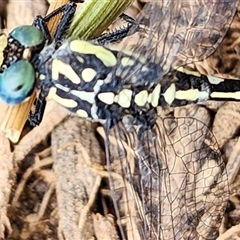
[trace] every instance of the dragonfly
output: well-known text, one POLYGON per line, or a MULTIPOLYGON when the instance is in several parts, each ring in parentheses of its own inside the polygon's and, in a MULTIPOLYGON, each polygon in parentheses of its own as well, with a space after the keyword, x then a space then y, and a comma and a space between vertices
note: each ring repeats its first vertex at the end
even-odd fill
MULTIPOLYGON (((37 110, 32 117, 33 124, 38 124, 42 110, 42 101, 52 99, 80 117, 100 122, 104 126, 105 134, 106 165, 109 173, 109 182, 121 239, 216 239, 229 195, 226 169, 213 134, 205 124, 193 118, 176 118, 163 117, 157 111, 159 106, 164 108, 204 102, 209 99, 226 99, 239 100, 239 83, 233 80, 216 78, 197 74, 191 74, 179 71, 185 65, 200 61, 213 53, 226 34, 236 11, 238 1, 188 1, 163 1, 152 1, 146 4, 131 31, 131 36, 124 38, 122 49, 109 48, 81 40, 65 40, 57 49, 55 43, 47 45, 30 60, 33 67, 29 70, 29 60, 21 59, 12 64, 5 65, 0 76, 0 98, 11 104, 9 96, 14 98, 13 104, 23 101, 36 86, 40 91, 40 98, 36 105, 37 110), (19 78, 14 79, 13 84, 15 88, 8 90, 12 75, 17 73, 16 67, 24 70, 24 80, 28 72, 33 76, 26 92, 22 90, 19 78), (115 177, 115 170, 121 178, 120 189, 115 177), (113 161, 113 156, 116 149, 119 156, 118 161, 113 161), (16 101, 14 89, 21 98, 16 101), (129 38, 136 38, 132 45, 129 38), (125 209, 121 206, 123 202, 127 203, 125 209), (128 216, 123 220, 122 215, 128 216)), ((9 58, 4 56, 3 63, 9 58)), ((21 75, 19 70, 17 76, 21 75)))

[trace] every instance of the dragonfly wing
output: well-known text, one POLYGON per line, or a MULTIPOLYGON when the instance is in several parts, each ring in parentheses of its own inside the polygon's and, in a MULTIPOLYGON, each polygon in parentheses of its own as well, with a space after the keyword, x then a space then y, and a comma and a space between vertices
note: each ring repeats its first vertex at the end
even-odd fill
POLYGON ((168 72, 174 63, 174 67, 191 63, 195 61, 200 61, 212 54, 218 46, 224 37, 231 23, 236 11, 239 1, 229 0, 182 0, 178 1, 170 0, 153 0, 146 4, 137 19, 140 27, 138 31, 123 42, 123 50, 130 49, 135 54, 141 54, 146 59, 159 64, 163 69, 164 73, 168 72), (133 38, 132 42, 129 38, 133 38))
MULTIPOLYGON (((120 123, 112 129, 105 128, 105 133, 101 127, 98 131, 105 140, 106 160, 107 169, 109 174, 109 182, 111 193, 112 201, 115 211, 115 215, 119 227, 119 231, 122 239, 132 239, 139 240, 144 239, 144 234, 138 231, 141 229, 142 223, 141 216, 142 218, 141 209, 139 212, 139 207, 135 207, 139 204, 141 206, 141 202, 133 187, 132 181, 135 181, 133 176, 133 172, 135 167, 135 153, 127 143, 129 140, 130 142, 131 135, 126 134, 124 126, 120 123)), ((136 184, 133 185, 137 186, 136 184)))
POLYGON ((216 140, 211 132, 205 124, 196 119, 188 117, 182 118, 165 118, 163 121, 163 127, 166 133, 165 136, 166 147, 163 149, 167 157, 167 178, 162 179, 164 183, 166 193, 162 192, 162 209, 168 209, 168 214, 163 214, 162 224, 166 222, 166 217, 170 218, 168 222, 173 224, 165 225, 165 233, 169 232, 174 239, 210 239, 216 239, 221 220, 224 213, 229 195, 227 176, 224 162, 223 161, 216 140))
MULTIPOLYGON (((178 59, 182 60, 182 64, 191 63, 191 62, 200 61, 211 55, 216 49, 222 41, 226 34, 236 12, 239 1, 235 1, 215 0, 211 1, 203 0, 197 0, 193 1, 183 1, 183 5, 181 11, 184 17, 186 17, 186 21, 188 24, 185 38, 184 39, 184 44, 178 55, 178 59)), ((180 22, 179 27, 183 27, 180 22)))
POLYGON ((129 119, 124 121, 113 128, 107 144, 107 159, 111 190, 115 203, 115 209, 119 225, 122 231, 122 238, 128 239, 216 239, 228 196, 228 185, 224 162, 218 149, 216 141, 211 132, 202 122, 192 118, 159 118, 152 129, 131 125, 134 119, 129 115, 129 119), (112 156, 117 152, 118 158, 112 156))
POLYGON ((239 58, 239 54, 238 50, 239 48, 239 44, 238 40, 239 38, 240 6, 238 3, 237 11, 229 28, 222 42, 220 43, 215 52, 201 62, 195 62, 186 66, 190 71, 197 71, 204 75, 208 75, 218 77, 225 79, 240 79, 239 58))

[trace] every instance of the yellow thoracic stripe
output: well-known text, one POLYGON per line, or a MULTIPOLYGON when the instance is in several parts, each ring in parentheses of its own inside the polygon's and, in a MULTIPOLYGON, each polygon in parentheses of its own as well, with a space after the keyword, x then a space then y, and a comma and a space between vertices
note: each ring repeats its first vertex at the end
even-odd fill
POLYGON ((100 60, 101 60, 106 67, 111 67, 116 65, 117 64, 117 60, 113 53, 105 48, 101 46, 94 45, 90 43, 83 41, 79 40, 75 40, 71 42, 70 43, 70 50, 82 54, 93 54, 100 60))
POLYGON ((63 98, 58 94, 57 93, 57 88, 53 87, 51 87, 48 94, 47 99, 48 100, 53 100, 65 107, 68 108, 73 108, 78 106, 77 102, 72 99, 69 99, 63 98))
POLYGON ((78 75, 73 69, 71 66, 58 59, 54 59, 52 63, 52 79, 56 81, 59 79, 59 74, 62 74, 72 82, 75 84, 80 84, 81 80, 78 75))

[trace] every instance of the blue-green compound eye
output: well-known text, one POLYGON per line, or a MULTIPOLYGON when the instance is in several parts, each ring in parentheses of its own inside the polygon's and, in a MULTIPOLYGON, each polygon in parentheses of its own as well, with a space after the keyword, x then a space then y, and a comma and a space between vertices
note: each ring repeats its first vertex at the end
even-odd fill
POLYGON ((43 43, 45 40, 44 36, 40 30, 33 26, 29 25, 23 25, 14 29, 9 35, 15 39, 22 45, 28 47, 34 47, 39 45, 43 43))
POLYGON ((13 64, 8 68, 1 74, 0 75, 0 99, 5 103, 14 105, 19 104, 27 98, 32 91, 34 87, 35 79, 35 72, 33 67, 29 61, 25 60, 19 60, 13 64))

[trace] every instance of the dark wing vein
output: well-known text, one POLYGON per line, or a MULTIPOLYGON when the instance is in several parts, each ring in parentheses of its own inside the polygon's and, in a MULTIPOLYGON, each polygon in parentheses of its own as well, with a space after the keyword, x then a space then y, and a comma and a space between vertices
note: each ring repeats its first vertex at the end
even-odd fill
MULTIPOLYGON (((218 150, 216 141, 211 132, 204 124, 193 118, 163 119, 159 117, 156 125, 152 128, 146 125, 137 125, 133 116, 127 116, 112 129, 112 134, 106 142, 106 150, 110 152, 106 157, 114 195, 118 196, 114 201, 119 225, 123 239, 216 239, 218 229, 225 207, 228 194, 228 186, 224 163, 218 150), (118 157, 113 157, 115 152, 119 153, 118 157)), ((214 51, 225 35, 234 15, 239 1, 228 1, 188 0, 176 1, 163 0, 161 1, 152 1, 146 5, 138 19, 140 30, 132 36, 124 41, 122 49, 126 50, 139 61, 126 71, 118 68, 111 74, 121 77, 126 84, 136 86, 138 82, 131 79, 138 79, 141 83, 147 79, 141 79, 144 71, 137 71, 144 68, 150 61, 162 67, 162 77, 173 67, 204 59, 214 51)), ((157 79, 152 79, 152 83, 160 81, 159 74, 157 79)), ((122 56, 119 52, 119 62, 122 56)))
POLYGON ((224 163, 218 150, 216 141, 211 132, 202 122, 192 118, 167 118, 163 119, 159 117, 153 129, 147 130, 132 124, 133 117, 129 116, 126 120, 114 127, 110 136, 107 147, 110 151, 110 157, 108 161, 114 196, 118 196, 115 200, 115 204, 119 225, 122 230, 122 239, 216 239, 228 196, 228 186, 224 163), (116 174, 121 177, 116 179, 116 174))
MULTIPOLYGON (((139 54, 145 58, 146 62, 151 61, 160 65, 163 71, 163 76, 173 67, 190 63, 202 60, 212 54, 224 37, 235 14, 239 1, 231 0, 182 0, 178 1, 172 0, 153 0, 146 4, 137 19, 141 29, 131 36, 125 39, 122 49, 129 50, 134 54, 139 54)), ((136 70, 131 74, 137 74, 136 70)))

